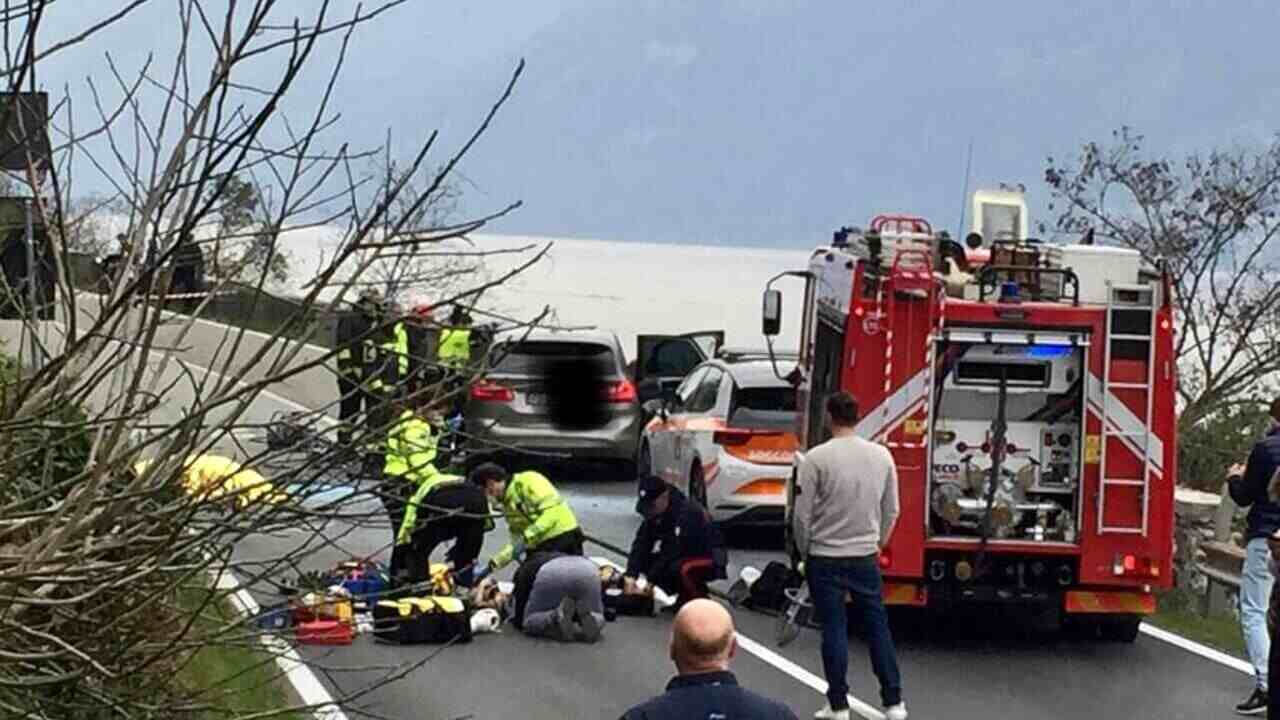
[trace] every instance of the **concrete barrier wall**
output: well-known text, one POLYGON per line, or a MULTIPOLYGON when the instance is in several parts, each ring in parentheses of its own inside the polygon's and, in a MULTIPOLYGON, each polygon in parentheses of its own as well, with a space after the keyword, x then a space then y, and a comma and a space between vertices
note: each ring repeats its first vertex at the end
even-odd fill
MULTIPOLYGON (((336 377, 336 365, 329 349, 284 338, 274 338, 263 333, 233 327, 197 318, 188 330, 184 331, 191 318, 173 313, 165 313, 166 320, 158 330, 154 348, 176 348, 175 357, 185 362, 250 383, 283 374, 287 369, 315 365, 266 387, 270 392, 293 401, 310 410, 322 410, 336 418, 338 391, 336 377), (260 361, 250 363, 251 359, 264 347, 270 348, 260 361)), ((100 296, 82 292, 78 309, 81 327, 94 322, 100 303, 100 296)))
MULTIPOLYGON (((169 425, 189 415, 199 399, 207 403, 214 384, 232 379, 255 381, 266 376, 271 361, 245 368, 242 363, 231 362, 234 373, 220 374, 217 370, 231 355, 231 346, 238 331, 215 323, 198 322, 183 342, 180 350, 166 363, 163 351, 152 351, 147 358, 143 387, 161 393, 161 402, 140 424, 169 425)), ((207 412, 205 425, 267 425, 277 413, 306 411, 324 407, 336 399, 336 384, 330 371, 319 366, 286 381, 272 384, 241 408, 241 403, 230 403, 207 412), (332 388, 326 397, 325 387, 332 388)), ((16 356, 24 345, 23 326, 20 321, 0 321, 0 351, 16 356)), ((40 322, 41 341, 53 355, 60 354, 65 346, 66 328, 62 322, 40 322)), ((127 350, 120 342, 109 341, 88 366, 87 373, 93 373, 118 360, 127 350)), ((118 390, 109 376, 95 384, 88 397, 90 407, 101 409, 109 404, 118 390)), ((266 335, 246 333, 238 356, 243 357, 271 342, 266 335)), ((156 346, 164 346, 176 341, 181 327, 175 324, 166 326, 158 335, 156 346)), ((323 357, 326 350, 308 345, 300 350, 295 363, 323 357)), ((217 450, 238 456, 243 454, 232 439, 227 438, 214 445, 217 450)), ((262 428, 247 428, 236 435, 241 442, 263 435, 262 428)), ((92 318, 87 312, 84 321, 92 318)))

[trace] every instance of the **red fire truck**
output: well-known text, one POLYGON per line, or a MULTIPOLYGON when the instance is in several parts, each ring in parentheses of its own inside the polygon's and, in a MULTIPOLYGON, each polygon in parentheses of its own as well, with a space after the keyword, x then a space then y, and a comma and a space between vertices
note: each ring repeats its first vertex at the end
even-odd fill
MULTIPOLYGON (((1091 244, 1048 245, 1026 238, 1026 206, 1020 191, 975 192, 972 230, 961 245, 917 216, 876 216, 865 230, 846 228, 835 233, 832 245, 814 250, 807 270, 780 274, 805 279, 798 371, 790 377, 798 388, 800 454, 827 439, 823 403, 833 391, 850 390, 860 405, 857 434, 889 447, 898 468, 902 515, 881 558, 887 604, 945 609, 960 603, 1048 604, 1065 612, 1064 618, 1113 640, 1133 641, 1143 616, 1155 611, 1154 589, 1170 587, 1176 459, 1173 332, 1169 276, 1132 250, 1091 244)), ((770 338, 780 331, 782 296, 771 282, 764 295, 764 332, 770 338)))

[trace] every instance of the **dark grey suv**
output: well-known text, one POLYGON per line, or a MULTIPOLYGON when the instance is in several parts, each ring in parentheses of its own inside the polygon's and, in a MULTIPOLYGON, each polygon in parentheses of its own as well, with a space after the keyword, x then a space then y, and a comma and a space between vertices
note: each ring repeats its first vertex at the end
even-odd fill
POLYGON ((634 459, 640 432, 641 414, 635 386, 625 373, 626 362, 620 342, 614 333, 537 331, 524 336, 497 340, 490 350, 487 373, 471 386, 464 413, 473 459, 517 456, 523 461, 564 459, 610 461, 629 478, 634 474, 634 459))

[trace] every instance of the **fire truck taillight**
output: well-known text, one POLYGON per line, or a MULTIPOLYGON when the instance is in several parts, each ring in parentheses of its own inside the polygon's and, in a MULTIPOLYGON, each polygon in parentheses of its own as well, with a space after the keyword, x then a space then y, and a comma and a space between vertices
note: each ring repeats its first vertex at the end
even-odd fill
POLYGON ((1159 578, 1161 570, 1159 562, 1151 559, 1141 558, 1131 554, 1116 554, 1113 568, 1113 572, 1116 577, 1159 578))

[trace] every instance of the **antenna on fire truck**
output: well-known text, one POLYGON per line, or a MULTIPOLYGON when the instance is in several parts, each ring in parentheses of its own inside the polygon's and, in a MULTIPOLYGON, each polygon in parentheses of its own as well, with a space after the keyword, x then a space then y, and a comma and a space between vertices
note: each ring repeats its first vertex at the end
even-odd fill
POLYGON ((971 169, 973 149, 973 140, 971 136, 969 141, 968 148, 964 182, 963 186, 960 219, 957 232, 956 237, 960 237, 964 236, 964 229, 967 205, 969 201, 969 188, 971 176, 971 169))

